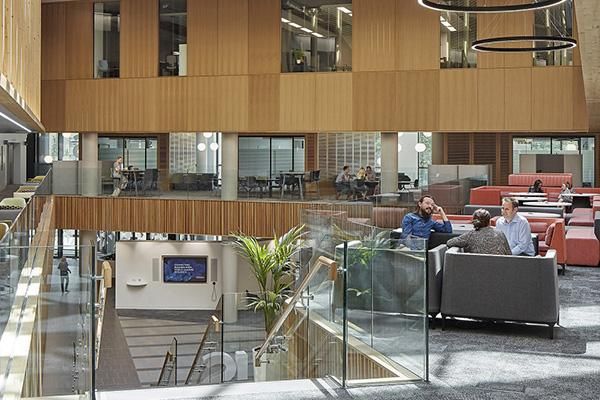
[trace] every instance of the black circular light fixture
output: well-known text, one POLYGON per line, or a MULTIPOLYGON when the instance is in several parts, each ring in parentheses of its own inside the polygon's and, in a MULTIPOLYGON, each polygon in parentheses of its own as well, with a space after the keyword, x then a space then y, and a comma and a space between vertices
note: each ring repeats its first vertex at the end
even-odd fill
POLYGON ((515 53, 524 52, 556 51, 573 48, 577 46, 577 41, 572 38, 557 36, 508 36, 506 37, 487 38, 474 41, 471 47, 474 50, 482 52, 502 52, 506 53, 517 52, 515 53), (518 43, 520 42, 530 42, 534 45, 531 47, 495 47, 498 45, 510 43, 518 43), (539 43, 545 43, 545 46, 535 46, 539 43))
POLYGON ((525 1, 521 3, 501 5, 479 6, 475 6, 455 4, 441 0, 417 0, 421 6, 437 11, 472 13, 501 13, 518 12, 538 10, 555 6, 567 1, 568 0, 555 0, 525 1))

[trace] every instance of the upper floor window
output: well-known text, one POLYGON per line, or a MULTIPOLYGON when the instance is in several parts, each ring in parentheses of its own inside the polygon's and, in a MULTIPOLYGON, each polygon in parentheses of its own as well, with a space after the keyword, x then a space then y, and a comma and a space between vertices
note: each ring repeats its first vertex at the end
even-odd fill
POLYGON ((440 15, 440 31, 441 45, 440 68, 476 68, 477 62, 476 51, 471 48, 471 43, 477 39, 477 14, 470 13, 442 12, 440 15))
POLYGON ((187 0, 159 0, 159 70, 161 76, 183 76, 187 75, 187 0))
MULTIPOLYGON (((549 36, 572 37, 573 33, 573 5, 572 0, 569 0, 556 6, 535 11, 534 26, 534 32, 535 36, 549 36)), ((534 52, 534 66, 548 66, 573 65, 573 49, 564 49, 566 50, 534 52)))
POLYGON ((324 0, 316 2, 312 0, 282 0, 281 22, 282 72, 311 72, 350 71, 352 67, 352 0, 324 0))
POLYGON ((119 1, 94 2, 94 78, 115 78, 119 77, 120 32, 120 5, 119 1))

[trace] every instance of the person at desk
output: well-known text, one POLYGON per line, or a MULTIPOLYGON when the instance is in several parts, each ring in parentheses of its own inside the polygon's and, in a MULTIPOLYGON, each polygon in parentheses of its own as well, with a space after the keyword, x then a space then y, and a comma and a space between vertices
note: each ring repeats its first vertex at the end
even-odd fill
POLYGON ((534 181, 533 185, 532 185, 528 188, 528 192, 533 193, 544 193, 542 186, 543 184, 541 180, 539 179, 538 179, 534 181))
POLYGON ((489 226, 491 217, 490 213, 484 209, 478 209, 473 213, 472 222, 474 230, 465 233, 457 237, 449 239, 447 243, 447 247, 454 247, 463 248, 465 252, 470 253, 504 255, 511 255, 512 253, 505 235, 501 232, 489 226))
POLYGON ((354 193, 357 199, 364 199, 368 190, 366 183, 366 171, 364 167, 360 167, 356 174, 354 182, 354 193))
POLYGON ((366 166, 365 175, 367 188, 367 191, 366 196, 371 196, 379 192, 378 188, 377 177, 374 171, 370 165, 366 166))
POLYGON ((120 155, 113 164, 112 171, 113 184, 114 188, 113 192, 111 196, 118 197, 127 180, 124 176, 123 171, 123 159, 120 155))
POLYGON ((558 200, 562 202, 566 202, 571 203, 573 199, 573 197, 567 195, 571 194, 576 192, 575 191, 572 187, 570 183, 571 182, 566 181, 568 182, 563 183, 561 187, 561 191, 558 200))
POLYGON ((349 200, 351 195, 350 180, 351 180, 350 175, 350 169, 348 165, 344 165, 342 171, 338 175, 335 180, 336 194, 336 200, 339 200, 340 194, 347 194, 347 200, 349 200))
POLYGON ((530 256, 535 256, 535 251, 531 235, 531 231, 529 223, 526 218, 518 214, 518 201, 513 198, 504 198, 502 202, 502 216, 496 221, 496 228, 505 235, 513 255, 530 256))
POLYGON ((434 199, 430 196, 426 195, 421 197, 417 203, 415 211, 404 216, 402 224, 402 231, 401 238, 417 237, 429 239, 432 230, 445 233, 452 233, 452 226, 441 206, 436 205, 434 199), (432 219, 432 213, 439 213, 442 218, 443 222, 438 222, 432 219))

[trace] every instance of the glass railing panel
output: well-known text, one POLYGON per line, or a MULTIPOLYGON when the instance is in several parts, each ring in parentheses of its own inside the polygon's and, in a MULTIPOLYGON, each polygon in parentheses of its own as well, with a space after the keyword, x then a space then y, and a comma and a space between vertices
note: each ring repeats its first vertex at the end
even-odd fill
POLYGON ((347 376, 349 384, 355 383, 374 383, 393 380, 404 381, 427 379, 427 351, 426 272, 426 240, 419 238, 400 240, 391 240, 385 232, 380 232, 372 236, 350 244, 347 250, 348 288, 347 292, 348 354, 347 376), (367 369, 361 367, 360 360, 366 355, 371 355, 372 367, 367 369))

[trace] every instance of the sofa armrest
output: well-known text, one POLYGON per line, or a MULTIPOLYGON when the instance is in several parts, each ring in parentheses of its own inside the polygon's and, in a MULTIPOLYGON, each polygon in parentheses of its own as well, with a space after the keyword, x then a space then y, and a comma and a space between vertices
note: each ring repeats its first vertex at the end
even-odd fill
POLYGON ((428 313, 435 315, 440 312, 441 297, 443 277, 443 269, 444 257, 448 247, 444 244, 442 244, 428 251, 428 313))

